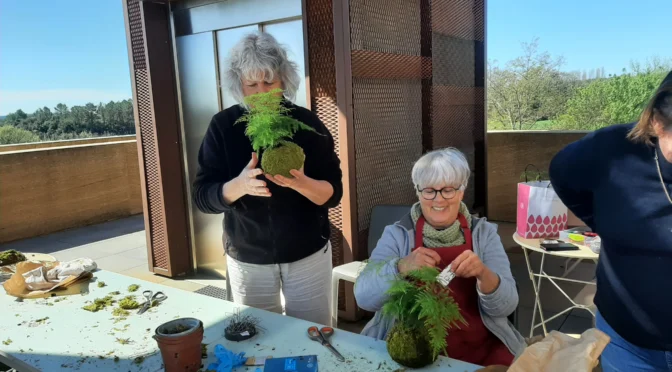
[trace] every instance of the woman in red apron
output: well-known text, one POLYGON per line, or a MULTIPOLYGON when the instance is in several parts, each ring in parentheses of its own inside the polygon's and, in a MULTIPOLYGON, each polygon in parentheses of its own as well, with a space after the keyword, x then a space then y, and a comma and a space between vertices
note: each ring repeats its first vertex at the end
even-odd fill
MULTIPOLYGON (((417 162, 413 170, 413 179, 416 184, 419 200, 412 208, 411 215, 414 229, 414 243, 410 254, 400 259, 397 265, 400 274, 425 266, 432 266, 442 270, 450 264, 452 270, 456 275, 449 285, 448 289, 458 305, 467 325, 459 328, 449 329, 447 339, 447 352, 449 357, 479 365, 511 365, 515 357, 502 341, 485 326, 480 310, 487 308, 488 304, 481 306, 481 298, 492 296, 499 288, 502 281, 501 277, 487 266, 475 251, 471 225, 475 222, 462 200, 469 175, 469 170, 466 160, 457 150, 450 149, 428 154, 417 162), (447 169, 449 173, 442 173, 441 169, 447 169)), ((497 236, 498 247, 487 247, 495 250, 499 259, 506 256, 497 236)), ((476 251, 485 252, 486 248, 478 247, 476 251)), ((488 224, 485 220, 480 220, 477 224, 488 224)), ((511 275, 509 270, 501 275, 511 275)))

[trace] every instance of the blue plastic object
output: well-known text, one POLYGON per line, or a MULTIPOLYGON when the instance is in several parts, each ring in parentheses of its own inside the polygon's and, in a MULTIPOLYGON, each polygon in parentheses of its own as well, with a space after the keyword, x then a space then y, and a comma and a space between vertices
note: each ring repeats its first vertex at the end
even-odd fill
POLYGON ((219 372, 231 372, 235 368, 243 365, 246 361, 245 353, 243 352, 236 354, 222 346, 220 343, 215 346, 214 353, 219 362, 212 363, 208 366, 208 370, 219 372))

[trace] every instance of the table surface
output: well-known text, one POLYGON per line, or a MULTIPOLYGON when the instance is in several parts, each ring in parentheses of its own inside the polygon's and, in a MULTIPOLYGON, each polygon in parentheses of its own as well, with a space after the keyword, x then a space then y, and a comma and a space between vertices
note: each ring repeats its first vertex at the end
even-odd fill
POLYGON ((577 245, 580 250, 566 251, 547 251, 540 247, 540 239, 526 239, 521 237, 515 232, 513 236, 514 241, 523 248, 542 253, 558 257, 582 259, 598 259, 599 255, 593 252, 589 247, 582 245, 577 245))
MULTIPOLYGON (((318 355, 320 372, 339 371, 395 371, 400 367, 390 359, 383 341, 337 329, 331 343, 346 357, 346 362, 340 362, 324 347, 308 338, 306 332, 311 323, 305 321, 231 303, 226 301, 100 270, 94 273, 94 277, 108 284, 101 289, 92 281, 86 294, 54 297, 47 299, 17 301, 14 297, 0 293, 0 352, 44 371, 66 370, 145 371, 162 371, 162 361, 153 335, 156 327, 165 322, 181 317, 194 317, 203 321, 205 328, 203 343, 208 344, 208 359, 204 361, 204 367, 215 361, 213 350, 218 343, 235 352, 245 352, 247 356, 271 356, 275 357, 309 355, 318 355), (143 299, 142 290, 163 291, 168 299, 140 316, 134 310, 126 320, 120 321, 111 314, 111 308, 93 313, 81 309, 87 302, 105 296, 114 291, 121 291, 118 300, 128 295, 127 287, 132 284, 139 284, 140 288, 135 294, 139 303, 143 299), (250 340, 238 343, 227 341, 223 336, 228 319, 238 308, 241 313, 259 318, 264 331, 250 340), (145 357, 140 365, 132 363, 136 357, 145 357), (130 344, 120 344, 117 339, 130 339, 130 344)), ((452 359, 442 357, 425 371, 439 371, 472 372, 481 367, 452 359)), ((239 367, 236 371, 245 371, 245 367, 239 367)))

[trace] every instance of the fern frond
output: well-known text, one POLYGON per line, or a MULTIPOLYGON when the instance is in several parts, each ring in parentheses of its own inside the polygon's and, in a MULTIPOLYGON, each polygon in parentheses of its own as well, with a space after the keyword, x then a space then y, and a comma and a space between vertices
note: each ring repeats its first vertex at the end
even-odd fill
POLYGON ((422 268, 411 271, 407 274, 407 276, 419 282, 428 284, 437 282, 437 277, 439 274, 439 269, 432 267, 422 267, 422 268))
POLYGON ((245 134, 250 138, 254 151, 271 148, 278 146, 285 140, 291 139, 298 130, 305 130, 317 133, 315 129, 289 116, 291 109, 282 105, 283 99, 281 89, 275 89, 265 93, 259 93, 245 97, 245 102, 250 109, 234 123, 247 123, 245 134))

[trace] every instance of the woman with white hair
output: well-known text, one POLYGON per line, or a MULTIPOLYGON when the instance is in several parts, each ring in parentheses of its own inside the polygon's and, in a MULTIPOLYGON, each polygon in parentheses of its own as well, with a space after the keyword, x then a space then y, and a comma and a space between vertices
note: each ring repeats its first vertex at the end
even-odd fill
POLYGON ((234 302, 280 313, 282 309, 280 291, 284 296, 287 315, 327 325, 331 323, 330 311, 332 256, 329 240, 330 232, 328 209, 338 206, 342 195, 342 175, 332 136, 314 113, 290 102, 295 95, 300 81, 296 64, 288 60, 286 52, 270 34, 255 33, 245 36, 230 52, 225 78, 229 90, 239 103, 215 115, 212 119, 201 146, 198 157, 199 168, 193 186, 193 198, 197 207, 204 213, 217 214, 223 213, 229 281, 234 302), (242 102, 245 96, 268 91, 281 87, 285 98, 283 104, 290 109, 289 115, 313 128, 317 132, 299 131, 291 140, 304 149, 305 155, 304 169, 291 170, 292 177, 263 175, 250 141, 245 134, 246 125, 234 123, 248 111, 242 102))
POLYGON ((518 306, 518 295, 508 259, 497 232, 497 227, 483 218, 472 217, 462 200, 470 175, 470 170, 464 155, 456 149, 450 148, 428 153, 421 157, 413 167, 412 178, 419 200, 411 209, 409 214, 393 225, 387 226, 371 255, 369 264, 356 281, 355 294, 358 305, 363 309, 376 312, 375 316, 367 325, 361 333, 383 340, 393 325, 393 320, 382 316, 381 310, 387 299, 386 291, 390 288, 391 279, 404 275, 410 271, 424 267, 435 267, 441 270, 450 265, 455 276, 448 287, 468 325, 455 329, 449 329, 447 339, 447 352, 449 357, 479 365, 510 365, 525 347, 524 340, 507 318, 518 306))

